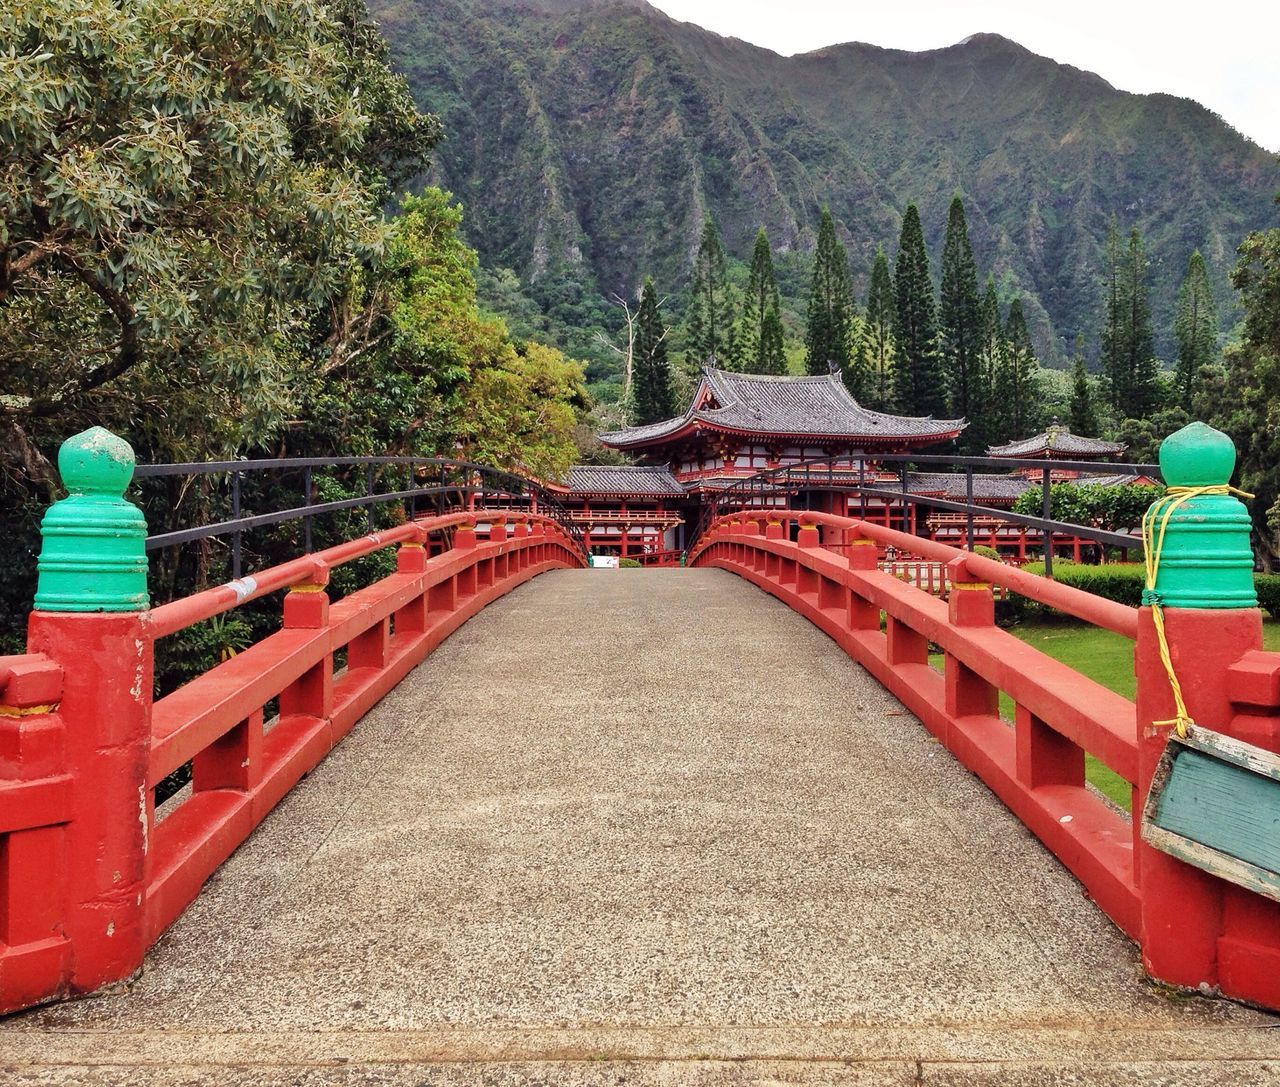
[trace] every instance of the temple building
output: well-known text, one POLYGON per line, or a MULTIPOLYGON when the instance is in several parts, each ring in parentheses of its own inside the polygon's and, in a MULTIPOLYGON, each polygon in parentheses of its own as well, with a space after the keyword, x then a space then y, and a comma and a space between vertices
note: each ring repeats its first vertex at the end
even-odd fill
MULTIPOLYGON (((965 427, 965 421, 907 417, 871 411, 854 401, 838 374, 799 377, 738 374, 706 367, 686 411, 677 417, 652 424, 598 435, 603 445, 630 454, 641 462, 639 467, 579 466, 572 468, 558 489, 594 551, 653 561, 676 561, 696 523, 705 496, 765 470, 822 458, 835 458, 830 472, 847 484, 869 469, 858 462, 874 461, 875 453, 900 453, 953 441, 965 427)), ((849 511, 847 494, 824 489, 819 479, 811 485, 797 481, 793 499, 808 507, 844 514, 849 511)), ((890 501, 870 501, 866 516, 915 531, 915 514, 890 501)), ((885 472, 884 481, 898 480, 897 472, 885 472)), ((877 472, 867 483, 881 481, 877 472)))

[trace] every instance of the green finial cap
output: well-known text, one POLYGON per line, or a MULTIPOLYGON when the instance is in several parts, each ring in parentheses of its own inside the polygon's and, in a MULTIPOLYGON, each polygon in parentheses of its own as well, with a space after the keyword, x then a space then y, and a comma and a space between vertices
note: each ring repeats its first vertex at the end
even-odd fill
POLYGON ((123 612, 147 609, 146 523, 141 511, 122 497, 133 477, 135 458, 129 443, 101 427, 94 427, 66 440, 59 451, 58 466, 69 495, 49 508, 41 524, 42 541, 35 609, 54 612, 123 612))
POLYGON ((1159 451, 1159 462, 1167 486, 1185 486, 1194 487, 1226 484, 1230 482, 1236 463, 1236 450, 1232 439, 1224 433, 1202 422, 1193 422, 1166 438, 1159 451))
MULTIPOLYGON (((1257 605, 1253 576, 1253 556, 1250 543, 1251 519, 1243 503, 1228 493, 1194 495, 1181 503, 1169 518, 1160 555, 1155 589, 1144 592, 1144 605, 1159 601, 1163 606, 1205 609, 1250 608, 1257 605)), ((1236 448, 1229 436, 1201 422, 1191 423, 1163 441, 1158 458, 1167 487, 1220 487, 1229 483, 1236 464, 1236 448)))

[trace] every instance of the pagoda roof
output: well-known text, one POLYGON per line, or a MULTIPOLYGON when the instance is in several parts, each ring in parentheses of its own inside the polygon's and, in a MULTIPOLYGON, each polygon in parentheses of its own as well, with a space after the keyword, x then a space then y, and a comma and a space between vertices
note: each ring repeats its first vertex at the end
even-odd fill
POLYGON ((1064 459, 1103 457, 1119 455, 1126 450, 1127 445, 1073 434, 1068 428, 1054 423, 1046 431, 1034 436, 987 448, 987 455, 992 457, 1029 458, 1058 456, 1064 459))
POLYGON ((587 494, 621 496, 684 496, 686 491, 665 466, 612 466, 576 465, 569 468, 562 486, 569 494, 587 494))
POLYGON ((750 434, 915 445, 927 444, 955 438, 967 424, 963 419, 937 420, 930 417, 905 417, 873 411, 862 407, 849 393, 838 373, 804 377, 741 374, 707 367, 689 407, 683 415, 657 423, 598 435, 602 443, 618 448, 633 448, 664 442, 701 429, 750 434))

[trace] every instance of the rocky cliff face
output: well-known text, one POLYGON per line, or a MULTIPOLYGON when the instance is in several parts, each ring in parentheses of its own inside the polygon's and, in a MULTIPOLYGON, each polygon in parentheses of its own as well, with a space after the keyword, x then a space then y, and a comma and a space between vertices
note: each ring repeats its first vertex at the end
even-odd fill
POLYGON ((1198 246, 1210 264, 1223 304, 1230 302, 1226 276, 1243 233, 1280 222, 1271 199, 1280 181, 1273 158, 1194 101, 1120 92, 1097 76, 1042 58, 997 35, 981 34, 949 48, 914 54, 852 43, 789 58, 667 18, 639 0, 372 0, 373 10, 423 106, 440 113, 449 131, 436 177, 467 204, 471 238, 486 262, 513 268, 528 282, 565 273, 582 290, 630 291, 645 273, 676 289, 687 274, 704 214, 714 214, 732 251, 745 258, 760 224, 783 252, 812 248, 821 207, 829 203, 849 246, 857 287, 863 289, 877 243, 893 248, 906 202, 919 203, 936 267, 950 197, 963 194, 980 268, 995 272, 1005 293, 1021 291, 1042 352, 1061 359, 1077 332, 1094 333, 1103 240, 1111 216, 1142 231, 1152 258, 1152 296, 1162 353, 1171 352, 1171 313, 1186 257, 1198 246))

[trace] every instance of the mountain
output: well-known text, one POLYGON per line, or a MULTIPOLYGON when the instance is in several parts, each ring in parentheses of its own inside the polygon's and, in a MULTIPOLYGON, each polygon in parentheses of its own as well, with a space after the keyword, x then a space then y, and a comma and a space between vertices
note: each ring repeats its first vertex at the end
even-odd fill
POLYGON ((1021 293, 1042 356, 1063 360, 1077 332, 1085 333, 1095 354, 1102 248, 1109 221, 1140 228, 1152 259, 1151 292, 1161 356, 1172 356, 1172 313, 1182 272, 1194 247, 1204 252, 1225 314, 1235 247, 1247 231, 1280 223, 1272 198, 1280 183, 1274 158, 1199 104, 1170 96, 1126 94, 1094 74, 1048 60, 996 34, 977 34, 952 47, 916 53, 849 43, 790 58, 671 19, 640 0, 372 0, 370 6, 422 106, 440 114, 449 133, 433 177, 466 204, 471 238, 486 265, 513 269, 545 309, 571 312, 582 294, 631 293, 648 273, 666 290, 679 290, 687 278, 705 214, 716 217, 731 252, 744 259, 760 224, 783 254, 811 252, 822 206, 829 203, 849 249, 856 285, 863 292, 876 245, 883 242, 892 256, 906 203, 919 204, 937 277, 948 202, 956 191, 964 195, 979 269, 996 273, 1003 297, 1021 293))

